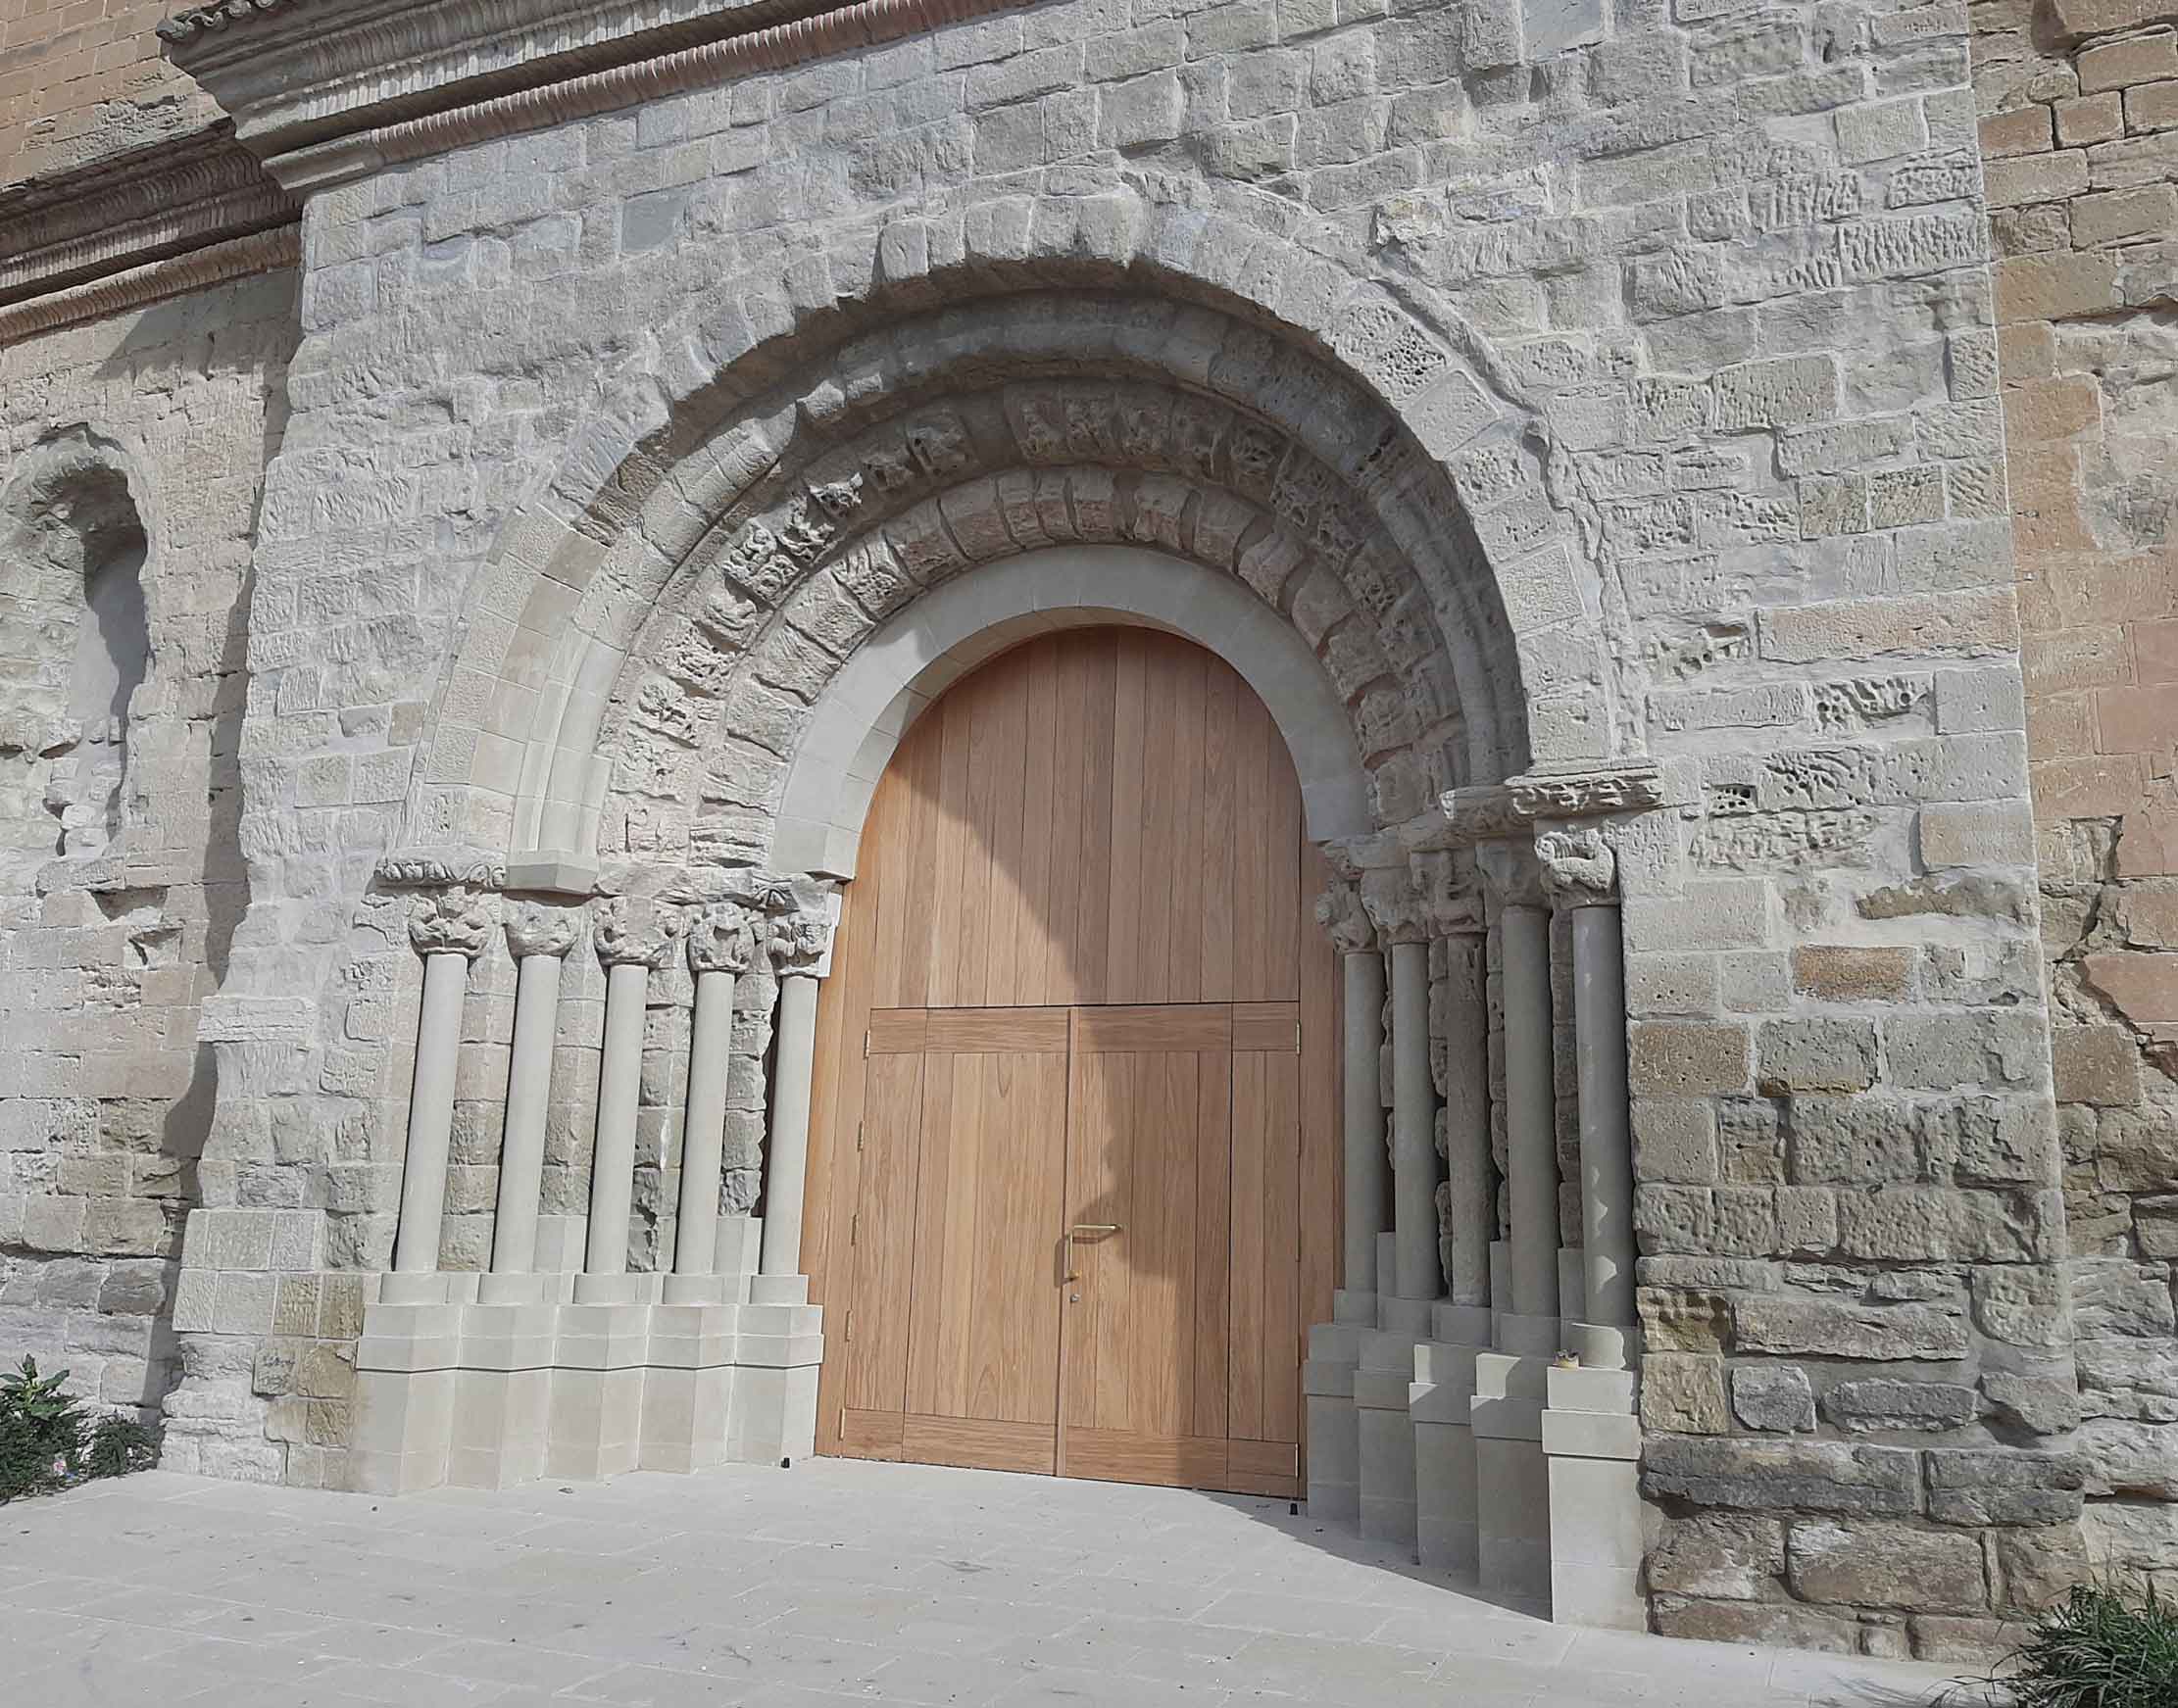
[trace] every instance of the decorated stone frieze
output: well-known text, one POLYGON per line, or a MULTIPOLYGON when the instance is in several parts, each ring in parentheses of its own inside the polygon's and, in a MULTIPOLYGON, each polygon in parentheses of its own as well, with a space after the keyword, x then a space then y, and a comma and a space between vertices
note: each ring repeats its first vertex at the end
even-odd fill
POLYGON ((1543 832, 1536 838, 1536 854, 1545 890, 1559 906, 1611 905, 1617 899, 1615 854, 1600 831, 1583 826, 1543 832))
POLYGON ((457 886, 472 890, 497 890, 506 884, 505 861, 472 850, 453 848, 424 848, 397 851, 381 856, 372 872, 376 883, 384 889, 426 889, 457 886))

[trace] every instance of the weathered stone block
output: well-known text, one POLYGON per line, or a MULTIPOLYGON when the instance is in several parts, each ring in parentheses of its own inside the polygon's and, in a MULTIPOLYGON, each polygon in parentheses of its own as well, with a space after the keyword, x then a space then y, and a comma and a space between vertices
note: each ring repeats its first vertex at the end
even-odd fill
POLYGON ((1725 1407, 1724 1366, 1718 1357, 1670 1352, 1653 1352, 1643 1362, 1640 1387, 1642 1422, 1647 1429, 1690 1434, 1720 1435, 1730 1426, 1725 1407))
POLYGON ((1987 1607, 1989 1599, 1980 1543, 1974 1537, 1891 1523, 1851 1523, 1794 1522, 1787 1532, 1787 1580, 1795 1594, 1808 1601, 1963 1613, 1987 1607))
POLYGON ((1758 1511, 1796 1510, 1852 1515, 1905 1515, 1917 1509, 1920 1489, 1917 1455, 1909 1449, 1834 1442, 1752 1440, 1720 1438, 1679 1437, 1645 1441, 1642 1477, 1644 1491, 1653 1496, 1679 1496, 1704 1506, 1758 1511))
POLYGON ((1926 1304, 1874 1305, 1828 1298, 1744 1296, 1733 1301, 1733 1327, 1738 1344, 1745 1350, 1888 1361, 1918 1358, 1949 1359, 1964 1356, 1969 1342, 1961 1314, 1926 1304))
POLYGON ((1685 1600, 1663 1595, 1655 1606, 1656 1629, 1659 1635, 1735 1644, 1781 1645, 1846 1655, 1858 1653, 1858 1623, 1854 1619, 1789 1603, 1713 1600, 1685 1600))
POLYGON ((1862 1091, 1873 1082, 1877 1067, 1875 1028, 1871 1022, 1846 1019, 1802 1019, 1764 1021, 1757 1035, 1757 1090, 1766 1096, 1784 1096, 1801 1092, 1837 1093, 1862 1091))
POLYGON ((1732 1407, 1739 1420, 1749 1428, 1788 1432, 1812 1430, 1815 1426, 1815 1408, 1810 1385, 1804 1369, 1791 1364, 1750 1364, 1734 1367, 1731 1376, 1732 1407))
POLYGON ((1824 1394, 1823 1413, 1838 1427, 1852 1433, 1915 1430, 1940 1431, 1959 1428, 1973 1421, 1978 1411, 1978 1398, 1974 1389, 1940 1383, 1926 1383, 1878 1378, 1841 1383, 1824 1394))
POLYGON ((1646 1566, 1651 1589, 1660 1594, 1749 1600, 1763 1599, 1785 1568, 1784 1527, 1779 1519, 1705 1512, 1688 1519, 1667 1521, 1646 1566))
POLYGON ((1637 1294, 1646 1344, 1652 1352, 1676 1351, 1714 1353, 1724 1349, 1730 1331, 1730 1306, 1723 1294, 1643 1287, 1637 1294))
POLYGON ((2001 1449, 1946 1448, 1927 1452, 1928 1513, 1937 1522, 1963 1526, 2061 1524, 2081 1517, 2087 1467, 2077 1455, 2001 1449))

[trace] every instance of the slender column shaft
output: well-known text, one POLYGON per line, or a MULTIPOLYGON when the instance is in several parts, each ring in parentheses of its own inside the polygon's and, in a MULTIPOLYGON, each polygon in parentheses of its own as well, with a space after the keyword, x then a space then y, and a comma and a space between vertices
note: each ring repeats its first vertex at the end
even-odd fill
POLYGON ((690 1061, 673 1270, 678 1275, 707 1275, 714 1271, 720 1180, 727 1075, 735 982, 732 972, 707 969, 696 974, 690 1061))
POLYGON ((562 969, 559 953, 533 952, 519 961, 514 1027, 490 1270, 496 1274, 527 1274, 533 1270, 540 1200, 545 1135, 562 969))
POLYGON ((1559 1316, 1557 1258, 1559 1238, 1552 1049, 1552 1010, 1548 909, 1533 904, 1507 904, 1501 914, 1510 1209, 1511 1310, 1524 1317, 1559 1316))
POLYGON ((1390 952, 1393 1004, 1394 1184, 1397 1273, 1391 1285, 1398 1297, 1434 1300, 1444 1293, 1435 1196, 1436 1159, 1434 1144, 1435 1094, 1431 1076, 1428 1026, 1428 943, 1395 942, 1390 952))
POLYGON ((809 1142, 817 981, 812 973, 783 973, 779 985, 779 1021, 775 1051, 776 1073, 767 1162, 760 1272, 768 1276, 798 1275, 809 1142))
POLYGON ((625 1273, 649 968, 640 960, 620 960, 609 968, 584 1271, 591 1274, 616 1275, 625 1273))
POLYGON ((1479 936, 1460 935, 1449 939, 1446 1113, 1447 1160, 1453 1229, 1452 1299, 1457 1305, 1489 1305, 1489 1246, 1496 1231, 1488 1095, 1488 1022, 1483 945, 1479 936))
POLYGON ((1632 1220, 1633 1184, 1629 1123, 1623 963, 1619 908, 1592 904, 1575 908, 1572 913, 1576 1037, 1578 1046, 1586 1317, 1592 1323, 1625 1327, 1634 1321, 1634 1236, 1632 1220))
POLYGON ((1384 1119, 1379 1087, 1385 974, 1383 958, 1372 950, 1343 954, 1343 1067, 1344 1289, 1365 1294, 1377 1291, 1376 1241, 1384 1222, 1388 1185, 1384 1119))
POLYGON ((426 952, 418 1044, 411 1097, 400 1208, 393 1262, 396 1273, 427 1273, 437 1268, 447 1179, 451 1129, 468 960, 462 952, 426 952))

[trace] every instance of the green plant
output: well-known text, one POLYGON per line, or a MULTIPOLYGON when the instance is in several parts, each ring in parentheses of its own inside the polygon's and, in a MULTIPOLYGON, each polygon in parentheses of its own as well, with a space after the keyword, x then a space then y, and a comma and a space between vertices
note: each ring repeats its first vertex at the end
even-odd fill
POLYGON ((2171 1708, 2178 1703, 2178 1607, 2158 1599, 2152 1584, 2136 1596, 2115 1586, 2080 1585, 2035 1620, 2022 1646, 2003 1664, 1996 1683, 2019 1708, 2171 1708))
POLYGON ((41 1378, 33 1359, 25 1357, 19 1372, 0 1377, 0 1500, 66 1485, 79 1472, 83 1421, 79 1404, 62 1391, 68 1371, 41 1378))
POLYGON ((79 1402, 63 1392, 68 1371, 41 1377, 33 1359, 25 1357, 19 1371, 0 1376, 0 1501, 64 1488, 82 1480, 120 1475, 150 1468, 157 1460, 158 1442, 153 1433, 131 1419, 114 1413, 88 1419, 79 1402))

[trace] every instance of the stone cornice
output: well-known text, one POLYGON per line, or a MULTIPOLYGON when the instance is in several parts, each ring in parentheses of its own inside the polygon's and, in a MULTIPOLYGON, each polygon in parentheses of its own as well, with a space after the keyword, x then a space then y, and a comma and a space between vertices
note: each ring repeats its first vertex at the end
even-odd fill
POLYGON ((1649 811, 1670 804, 1664 776, 1656 764, 1644 761, 1579 771, 1523 773, 1503 783, 1452 789, 1441 798, 1442 831, 1432 822, 1408 837, 1409 845, 1418 849, 1526 838, 1537 821, 1557 821, 1649 811))
POLYGON ((0 191, 0 305, 14 303, 213 243, 292 223, 299 208, 223 124, 169 144, 109 159, 82 170, 0 191))
POLYGON ((0 307, 0 346, 51 330, 116 314, 238 278, 293 268, 301 263, 299 224, 291 222, 264 231, 217 242, 180 254, 0 307))
POLYGON ((817 0, 348 0, 336 9, 325 0, 228 0, 184 14, 161 28, 173 60, 205 86, 234 118, 239 137, 293 190, 319 189, 404 161, 625 107, 1017 5, 1020 0, 867 0, 844 7, 817 0))

